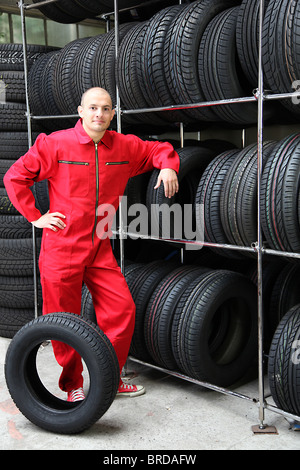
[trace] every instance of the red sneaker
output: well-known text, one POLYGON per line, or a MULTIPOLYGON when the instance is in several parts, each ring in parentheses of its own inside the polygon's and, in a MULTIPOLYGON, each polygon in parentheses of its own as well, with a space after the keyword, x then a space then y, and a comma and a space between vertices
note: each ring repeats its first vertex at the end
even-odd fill
POLYGON ((132 397, 139 396, 145 393, 145 388, 141 385, 131 385, 123 383, 120 384, 117 392, 117 396, 121 396, 132 397))
POLYGON ((85 395, 84 394, 83 389, 81 386, 80 388, 71 390, 72 391, 68 392, 68 396, 67 401, 70 402, 74 402, 81 401, 85 399, 85 395))

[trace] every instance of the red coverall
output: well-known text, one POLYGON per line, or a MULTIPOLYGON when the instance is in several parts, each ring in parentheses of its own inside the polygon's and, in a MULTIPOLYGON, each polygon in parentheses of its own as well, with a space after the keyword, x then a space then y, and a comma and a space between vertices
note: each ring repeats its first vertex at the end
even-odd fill
MULTIPOLYGON (((135 307, 126 282, 112 252, 110 238, 101 239, 97 235, 97 225, 100 220, 96 209, 102 204, 112 204, 116 210, 129 178, 136 175, 154 169, 173 168, 177 173, 179 169, 179 157, 170 144, 157 142, 143 141, 133 135, 125 135, 112 131, 106 131, 100 142, 95 144, 84 130, 80 118, 74 128, 55 132, 48 136, 40 134, 35 143, 24 156, 14 163, 3 178, 10 200, 23 216, 31 222, 41 218, 41 213, 35 206, 34 196, 29 188, 35 181, 48 180, 50 212, 59 212, 65 215, 66 228, 55 232, 50 229, 44 229, 39 263, 43 296, 43 314, 54 312, 72 312, 80 315, 82 281, 86 284, 92 296, 98 324, 110 340, 116 351, 121 372, 127 358, 134 327, 135 307)), ((66 392, 81 387, 83 383, 81 358, 74 349, 60 342, 53 342, 54 353, 58 362, 63 368, 58 385, 66 392)))

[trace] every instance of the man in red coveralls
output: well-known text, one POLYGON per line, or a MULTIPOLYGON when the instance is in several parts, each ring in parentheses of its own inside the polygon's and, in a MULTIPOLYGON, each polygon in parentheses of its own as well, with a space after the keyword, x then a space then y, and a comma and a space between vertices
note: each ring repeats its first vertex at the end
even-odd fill
MULTIPOLYGON (((134 327, 135 307, 128 287, 112 252, 110 239, 97 234, 98 208, 105 204, 112 204, 116 210, 129 178, 157 167, 160 171, 155 189, 163 182, 166 197, 172 197, 178 190, 179 157, 170 144, 166 143, 143 141, 133 135, 126 135, 107 130, 114 116, 110 95, 103 88, 91 88, 83 95, 81 104, 78 108, 80 118, 74 128, 54 132, 48 136, 40 134, 28 152, 13 164, 5 176, 4 181, 11 202, 34 226, 44 229, 39 263, 43 296, 43 314, 58 312, 72 312, 80 315, 82 281, 86 284, 92 296, 98 324, 110 340, 116 351, 121 372, 127 358, 134 327), (35 205, 34 197, 30 189, 34 182, 48 179, 50 206, 48 213, 42 215, 35 205)), ((68 393, 68 401, 76 401, 84 399, 81 357, 75 350, 64 343, 53 341, 53 348, 57 361, 63 367, 59 382, 60 388, 68 393)), ((127 385, 120 380, 118 395, 137 396, 145 392, 143 386, 127 385)))

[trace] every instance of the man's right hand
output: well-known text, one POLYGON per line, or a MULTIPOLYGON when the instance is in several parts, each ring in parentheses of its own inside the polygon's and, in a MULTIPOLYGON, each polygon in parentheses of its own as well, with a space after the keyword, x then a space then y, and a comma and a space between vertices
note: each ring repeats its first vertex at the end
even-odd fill
POLYGON ((58 212, 50 213, 49 214, 49 211, 43 215, 38 219, 36 221, 32 221, 32 223, 35 227, 40 228, 48 228, 56 232, 60 229, 64 229, 67 225, 60 219, 66 219, 65 215, 62 214, 58 212))

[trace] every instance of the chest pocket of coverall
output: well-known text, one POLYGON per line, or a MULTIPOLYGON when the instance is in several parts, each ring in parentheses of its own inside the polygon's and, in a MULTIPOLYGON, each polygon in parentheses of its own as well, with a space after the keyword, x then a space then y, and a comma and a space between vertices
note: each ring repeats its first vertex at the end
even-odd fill
POLYGON ((129 174, 130 170, 129 161, 125 160, 119 161, 105 161, 105 180, 102 184, 102 188, 106 194, 111 194, 115 196, 123 195, 124 190, 129 178, 129 174))
POLYGON ((61 179, 65 187, 65 189, 69 196, 74 197, 84 197, 88 195, 89 191, 89 163, 87 162, 71 160, 58 160, 61 179))

